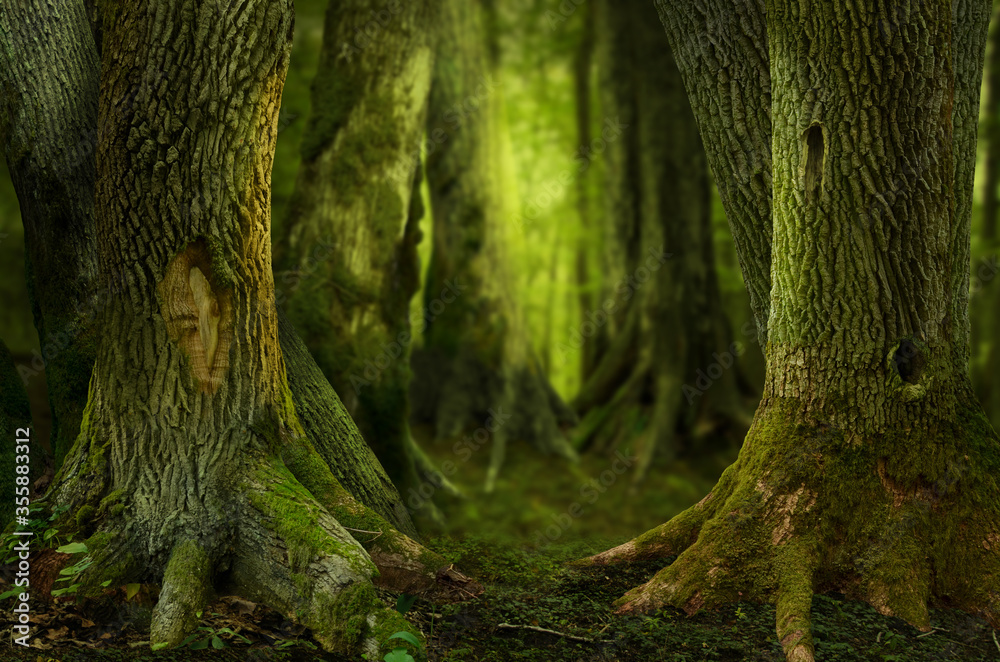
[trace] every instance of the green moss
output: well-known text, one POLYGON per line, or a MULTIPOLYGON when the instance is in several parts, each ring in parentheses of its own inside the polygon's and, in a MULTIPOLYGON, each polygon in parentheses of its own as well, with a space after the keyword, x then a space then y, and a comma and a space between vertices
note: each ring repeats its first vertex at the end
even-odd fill
POLYGON ((203 239, 210 256, 212 265, 212 275, 215 285, 222 288, 232 288, 235 283, 235 276, 230 265, 225 248, 218 238, 210 235, 205 235, 200 239, 203 239))
POLYGON ((301 485, 281 462, 277 461, 259 477, 262 484, 270 486, 264 493, 251 492, 249 497, 252 504, 265 515, 277 534, 287 545, 290 566, 293 572, 304 570, 313 558, 324 554, 344 558, 358 574, 367 577, 375 573, 374 565, 352 544, 336 540, 318 524, 319 505, 310 493, 301 485))
POLYGON ((81 531, 88 531, 92 525, 97 509, 90 505, 83 505, 78 511, 76 515, 76 524, 81 531))

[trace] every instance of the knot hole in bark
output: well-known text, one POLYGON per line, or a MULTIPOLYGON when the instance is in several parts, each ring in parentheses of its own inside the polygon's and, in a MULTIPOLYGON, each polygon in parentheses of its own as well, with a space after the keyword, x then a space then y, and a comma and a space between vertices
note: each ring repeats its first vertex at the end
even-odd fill
POLYGON ((911 384, 917 384, 921 378, 926 362, 925 352, 917 343, 910 339, 902 339, 893 354, 893 363, 896 370, 903 382, 911 384))
POLYGON ((825 145, 822 125, 815 124, 807 129, 803 136, 804 182, 805 197, 807 204, 813 204, 821 197, 823 188, 823 180, 825 145))

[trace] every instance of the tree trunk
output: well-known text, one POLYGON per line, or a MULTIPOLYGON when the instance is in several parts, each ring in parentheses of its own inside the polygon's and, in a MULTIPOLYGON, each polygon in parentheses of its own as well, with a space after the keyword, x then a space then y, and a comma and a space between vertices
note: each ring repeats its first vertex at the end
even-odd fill
MULTIPOLYGON (((997 224, 1000 211, 1000 123, 1000 3, 994 2, 994 13, 988 40, 988 59, 986 65, 984 140, 986 147, 984 162, 981 238, 982 252, 994 264, 1000 248, 997 243, 997 224)), ((985 360, 976 361, 974 373, 978 393, 995 428, 1000 425, 1000 345, 997 339, 1000 328, 1000 310, 996 307, 1000 299, 1000 289, 995 282, 979 279, 971 303, 976 313, 970 316, 975 326, 973 336, 975 344, 972 349, 974 355, 985 344, 985 360)))
MULTIPOLYGON (((595 21, 593 5, 589 3, 582 7, 584 27, 573 59, 574 92, 578 143, 581 150, 589 150, 592 142, 591 114, 592 94, 591 78, 593 74, 593 57, 595 37, 595 21)), ((588 167, 576 176, 576 199, 580 224, 579 237, 576 248, 575 273, 577 287, 579 291, 580 324, 586 323, 586 314, 593 310, 595 298, 591 290, 590 250, 593 241, 591 205, 589 197, 588 167)), ((581 350, 581 384, 589 379, 606 345, 601 342, 607 329, 602 329, 595 335, 582 336, 581 350)))
MULTIPOLYGON (((772 0, 741 5, 735 15, 731 3, 661 2, 658 7, 691 91, 724 85, 712 116, 705 105, 696 111, 710 154, 733 156, 747 134, 735 117, 761 117, 760 109, 726 103, 735 99, 774 108, 764 141, 774 145, 773 196, 773 289, 769 300, 766 391, 739 458, 704 500, 660 527, 583 563, 591 565, 678 554, 676 561, 620 601, 620 611, 646 610, 668 603, 691 611, 738 600, 768 600, 777 604, 777 632, 789 660, 813 660, 809 613, 812 593, 837 590, 929 631, 928 606, 945 605, 970 610, 1000 627, 1000 587, 997 548, 1000 543, 1000 444, 973 395, 968 376, 968 250, 971 189, 979 84, 989 6, 969 2, 900 4, 892 7, 772 0), (767 68, 770 96, 742 98, 740 75, 767 68)), ((717 167, 736 189, 754 184, 717 167)), ((745 271, 760 256, 739 250, 745 271)), ((748 217, 760 229, 770 217, 748 217)))
MULTIPOLYGON (((573 421, 575 417, 555 393, 532 352, 525 325, 511 294, 505 254, 506 233, 496 172, 500 164, 497 120, 501 100, 486 44, 482 0, 448 0, 442 4, 442 29, 430 98, 427 169, 434 223, 433 247, 425 289, 424 347, 413 358, 415 377, 411 394, 415 418, 433 422, 438 439, 449 439, 485 425, 491 434, 491 461, 486 486, 492 489, 503 460, 507 440, 523 440, 543 452, 574 458, 574 454, 560 427, 573 421)), ((473 450, 486 441, 478 438, 467 442, 473 450)))
POLYGON ((640 481, 656 452, 674 455, 683 448, 676 435, 692 436, 697 423, 723 419, 740 422, 736 367, 715 273, 711 231, 709 178, 705 158, 680 77, 653 7, 639 0, 597 4, 601 32, 599 52, 605 113, 610 120, 602 135, 608 149, 608 198, 611 202, 607 238, 609 273, 615 286, 599 312, 591 311, 585 326, 610 328, 610 346, 572 404, 584 417, 577 443, 602 451, 635 441, 641 459, 633 478, 640 481), (613 124, 621 132, 608 131, 613 124))
POLYGON ((27 497, 31 496, 31 485, 38 476, 43 465, 42 447, 36 446, 28 397, 21 378, 16 371, 14 363, 6 345, 0 340, 0 430, 10 446, 0 455, 0 527, 6 528, 14 516, 28 516, 27 497), (26 466, 25 473, 18 472, 17 467, 26 466))
MULTIPOLYGON (((291 3, 248 2, 236 7, 165 0, 152 6, 125 4, 108 7, 104 16, 96 190, 96 231, 100 285, 112 294, 103 311, 96 363, 81 433, 53 486, 53 501, 70 505, 94 563, 82 578, 82 592, 98 592, 103 582, 163 580, 149 638, 154 648, 178 644, 194 626, 214 587, 267 603, 307 626, 327 649, 375 653, 386 628, 408 627, 396 613, 383 609, 370 584, 380 552, 366 552, 331 513, 352 510, 359 520, 369 514, 337 482, 298 419, 281 349, 270 261, 270 175, 282 85, 287 67, 292 25, 291 3)), ((391 550, 399 560, 419 553, 407 539, 369 515, 385 536, 403 545, 391 550)))
POLYGON ((25 234, 28 289, 42 353, 20 371, 25 383, 45 370, 52 416, 51 446, 57 468, 77 437, 85 405, 97 343, 95 322, 107 293, 99 293, 96 286, 95 240, 93 233, 94 160, 99 63, 86 13, 80 1, 54 3, 34 0, 5 3, 0 8, 0 33, 4 44, 0 52, 0 138, 20 205, 25 234), (60 71, 58 76, 38 75, 45 71, 60 71))
MULTIPOLYGON (((278 297, 295 327, 400 492, 418 494, 423 481, 414 463, 417 452, 408 427, 409 350, 411 341, 409 305, 420 283, 416 246, 421 237, 420 160, 414 149, 423 134, 433 61, 433 35, 437 25, 436 12, 428 2, 405 2, 395 13, 370 0, 329 4, 319 67, 313 86, 312 113, 303 141, 303 158, 280 256, 278 297)), ((416 506, 434 505, 420 498, 416 506)), ((434 476, 434 489, 443 483, 434 476)))

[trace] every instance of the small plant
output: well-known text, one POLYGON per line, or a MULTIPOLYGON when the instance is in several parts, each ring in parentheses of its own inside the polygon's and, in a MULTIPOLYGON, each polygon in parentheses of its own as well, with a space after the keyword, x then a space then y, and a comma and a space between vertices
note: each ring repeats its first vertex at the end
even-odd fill
MULTIPOLYGON (((383 662, 415 662, 413 656, 409 653, 405 647, 397 647, 383 657, 383 662)), ((410 633, 403 631, 399 631, 388 637, 387 642, 397 638, 411 644, 419 650, 421 646, 420 641, 410 633)))
POLYGON ((201 650, 206 649, 210 646, 215 649, 222 649, 227 647, 227 643, 222 639, 221 635, 229 635, 230 638, 236 638, 247 644, 253 643, 248 638, 238 633, 227 627, 216 629, 206 626, 199 626, 196 631, 183 640, 180 645, 181 648, 187 647, 191 650, 201 650))

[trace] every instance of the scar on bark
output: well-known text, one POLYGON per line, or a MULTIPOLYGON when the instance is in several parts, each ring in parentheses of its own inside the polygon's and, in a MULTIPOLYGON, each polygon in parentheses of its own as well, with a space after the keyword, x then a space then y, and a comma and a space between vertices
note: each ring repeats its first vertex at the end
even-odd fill
POLYGON ((213 393, 221 384, 229 366, 229 348, 231 340, 231 296, 228 288, 220 287, 214 276, 211 256, 203 238, 189 244, 172 259, 158 288, 162 314, 170 337, 188 354, 192 371, 204 392, 213 393))

